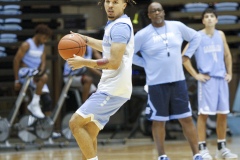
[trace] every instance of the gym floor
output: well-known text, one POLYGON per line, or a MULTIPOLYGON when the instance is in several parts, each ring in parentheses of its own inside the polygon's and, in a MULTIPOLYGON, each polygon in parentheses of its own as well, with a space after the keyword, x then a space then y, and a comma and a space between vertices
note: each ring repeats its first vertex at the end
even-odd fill
MULTIPOLYGON (((154 142, 153 142, 151 137, 145 136, 138 132, 137 132, 132 139, 122 138, 127 136, 128 133, 122 133, 120 132, 115 135, 113 140, 108 137, 112 135, 112 133, 101 133, 99 136, 98 150, 98 154, 99 160, 157 160, 157 153, 154 142)), ((16 148, 8 149, 0 148, 0 160, 77 160, 81 160, 81 153, 75 141, 71 142, 64 141, 64 140, 60 138, 52 141, 55 143, 48 144, 43 142, 36 142, 36 144, 27 144, 22 149, 20 145, 17 151, 16 148)), ((184 138, 181 133, 176 133, 176 140, 166 140, 166 150, 169 157, 173 160, 188 160, 192 159, 191 151, 189 146, 187 142, 184 138)), ((240 158, 240 136, 229 136, 227 143, 228 148, 230 148, 232 152, 236 153, 240 158)), ((214 156, 216 149, 216 135, 211 135, 208 139, 208 148, 212 156, 214 156)), ((14 142, 14 140, 11 141, 14 142)))

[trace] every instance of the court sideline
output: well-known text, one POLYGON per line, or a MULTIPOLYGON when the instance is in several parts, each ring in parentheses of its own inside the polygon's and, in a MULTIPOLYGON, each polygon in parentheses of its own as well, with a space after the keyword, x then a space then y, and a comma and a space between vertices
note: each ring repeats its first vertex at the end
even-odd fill
MULTIPOLYGON (((125 144, 123 143, 119 143, 111 142, 113 143, 108 143, 104 145, 100 143, 98 146, 99 150, 98 152, 99 160, 157 160, 157 153, 153 142, 151 138, 134 138, 132 139, 127 139, 125 144)), ((47 148, 26 150, 26 149, 18 151, 0 151, 0 160, 81 160, 81 153, 76 145, 71 147, 67 147, 59 148, 61 147, 47 148)), ((186 140, 183 139, 179 140, 170 140, 166 141, 166 150, 169 157, 173 160, 191 160, 192 158, 191 152, 186 140)), ((240 158, 240 136, 234 136, 228 138, 228 146, 235 154, 236 152, 240 158)), ((216 146, 215 137, 210 137, 208 141, 208 147, 213 157, 216 151, 216 146)))

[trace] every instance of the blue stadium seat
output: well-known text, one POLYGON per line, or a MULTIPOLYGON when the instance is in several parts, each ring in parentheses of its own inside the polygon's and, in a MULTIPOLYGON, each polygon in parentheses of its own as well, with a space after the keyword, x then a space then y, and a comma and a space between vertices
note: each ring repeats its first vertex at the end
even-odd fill
POLYGON ((0 14, 7 15, 18 15, 22 13, 20 10, 21 6, 20 8, 20 5, 6 5, 2 7, 2 10, 0 10, 0 14))
POLYGON ((5 47, 0 46, 0 59, 2 57, 6 57, 7 55, 5 51, 6 50, 5 47))
POLYGON ((234 15, 219 15, 218 18, 218 24, 234 24, 238 22, 238 17, 234 15))
POLYGON ((17 35, 12 33, 2 33, 4 34, 0 34, 0 42, 3 43, 10 43, 17 42, 17 35))
POLYGON ((215 10, 218 11, 233 11, 238 10, 239 4, 236 2, 218 2, 220 3, 216 3, 214 6, 215 10))
POLYGON ((186 4, 185 4, 183 9, 182 12, 202 12, 207 8, 210 6, 206 3, 188 3, 186 4))
POLYGON ((17 18, 8 18, 6 19, 5 19, 2 25, 1 29, 4 30, 22 30, 22 27, 20 26, 21 22, 21 19, 17 18))

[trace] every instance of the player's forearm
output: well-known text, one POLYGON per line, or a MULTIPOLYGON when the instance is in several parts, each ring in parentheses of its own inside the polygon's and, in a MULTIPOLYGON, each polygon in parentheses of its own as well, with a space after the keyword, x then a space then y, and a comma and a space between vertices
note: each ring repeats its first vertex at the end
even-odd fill
POLYGON ((75 35, 79 36, 85 41, 86 45, 88 45, 93 48, 101 52, 103 51, 102 46, 102 40, 100 40, 87 36, 77 33, 71 32, 73 34, 77 34, 75 35))
POLYGON ((103 48, 102 50, 102 40, 100 40, 90 37, 83 35, 78 34, 78 36, 79 36, 85 41, 86 45, 88 45, 93 48, 101 52, 102 52, 103 48))
POLYGON ((95 49, 101 52, 103 51, 102 46, 102 40, 95 39, 90 37, 87 37, 87 43, 86 44, 95 49))
POLYGON ((225 62, 227 73, 227 74, 232 75, 232 59, 230 54, 226 56, 225 57, 225 62))
POLYGON ((114 70, 118 69, 118 68, 120 64, 119 65, 117 61, 116 63, 116 61, 105 58, 101 58, 103 59, 93 60, 87 59, 83 59, 81 63, 83 64, 81 65, 88 67, 96 69, 105 69, 114 70))
POLYGON ((192 57, 199 45, 201 41, 201 37, 199 33, 196 33, 193 37, 191 41, 189 41, 189 45, 188 46, 184 52, 184 55, 190 58, 192 57))
POLYGON ((186 70, 190 73, 192 77, 196 78, 196 77, 198 73, 197 72, 193 67, 190 61, 191 60, 188 60, 183 63, 183 64, 186 70))
POLYGON ((138 65, 136 66, 144 67, 144 59, 138 55, 136 54, 134 54, 133 57, 133 64, 138 65))
POLYGON ((39 67, 40 71, 43 72, 45 70, 46 66, 46 60, 42 60, 42 61, 39 67))
POLYGON ((14 57, 13 66, 14 74, 15 80, 18 80, 19 79, 18 75, 18 71, 20 66, 20 62, 15 58, 14 57))

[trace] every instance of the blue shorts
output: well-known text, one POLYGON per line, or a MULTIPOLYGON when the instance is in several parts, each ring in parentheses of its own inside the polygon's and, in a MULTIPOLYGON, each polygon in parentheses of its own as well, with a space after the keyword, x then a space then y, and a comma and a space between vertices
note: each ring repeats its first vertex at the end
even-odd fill
POLYGON ((128 99, 126 98, 115 96, 110 95, 106 93, 100 92, 96 92, 92 94, 85 102, 76 112, 78 114, 85 118, 91 117, 91 121, 92 121, 97 125, 100 130, 106 125, 109 120, 110 116, 111 116, 117 112, 118 110, 128 99))
POLYGON ((181 81, 177 81, 177 82, 161 84, 148 86, 148 103, 146 109, 146 115, 149 120, 162 121, 168 121, 168 120, 185 118, 191 116, 192 116, 191 107, 189 100, 186 82, 185 80, 181 81))
POLYGON ((220 78, 212 77, 206 82, 198 82, 198 113, 209 115, 223 114, 227 114, 230 112, 229 109, 229 94, 228 83, 224 78, 220 78))
MULTIPOLYGON (((26 74, 29 75, 33 74, 31 73, 36 69, 25 67, 21 68, 20 68, 18 73, 19 77, 19 80, 22 85, 25 81, 27 79, 25 78, 26 74)), ((42 92, 47 93, 49 93, 49 89, 47 85, 48 84, 45 84, 42 89, 42 92)), ((35 89, 36 89, 36 85, 33 80, 33 78, 30 82, 30 86, 35 89)))

